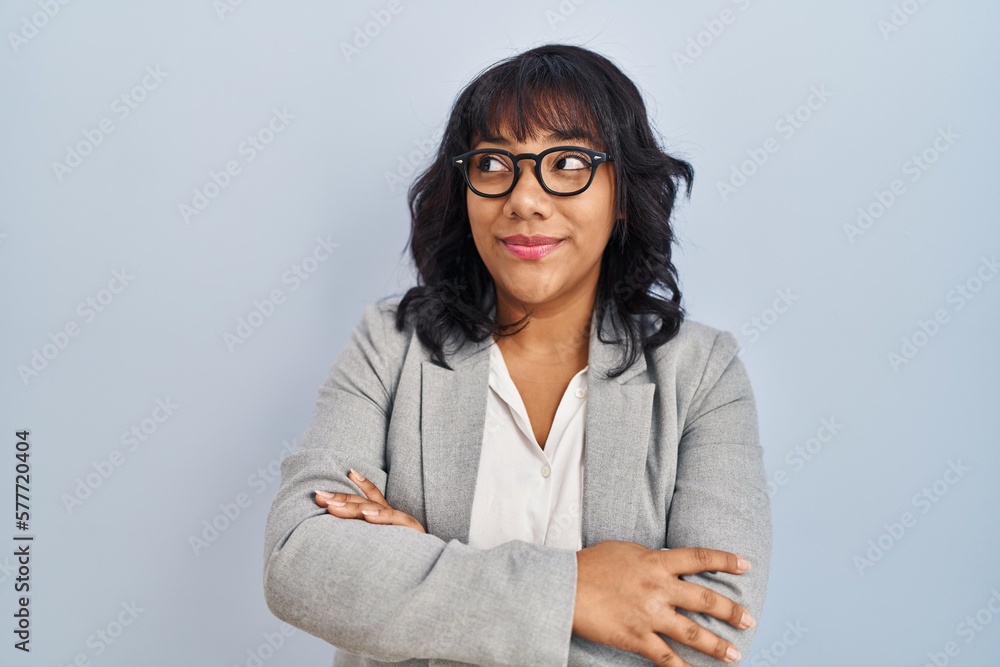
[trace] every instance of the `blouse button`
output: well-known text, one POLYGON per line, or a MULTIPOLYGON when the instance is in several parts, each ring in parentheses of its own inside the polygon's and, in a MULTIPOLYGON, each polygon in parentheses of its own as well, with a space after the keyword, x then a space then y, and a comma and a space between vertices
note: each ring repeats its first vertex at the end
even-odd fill
POLYGON ((575 396, 580 399, 584 398, 586 395, 586 391, 588 391, 584 388, 578 388, 575 392, 575 396))
POLYGON ((551 473, 551 469, 549 465, 544 465, 541 470, 541 473, 544 478, 548 478, 549 477, 551 473))

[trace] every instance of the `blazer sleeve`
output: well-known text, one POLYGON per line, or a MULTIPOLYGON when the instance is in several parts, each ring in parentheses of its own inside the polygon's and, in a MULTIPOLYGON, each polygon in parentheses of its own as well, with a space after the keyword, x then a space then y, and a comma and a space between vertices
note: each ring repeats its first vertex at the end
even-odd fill
MULTIPOLYGON (((720 330, 713 343, 700 383, 692 398, 680 439, 675 487, 668 517, 666 546, 670 548, 698 546, 734 552, 750 560, 751 568, 742 575, 719 572, 706 572, 681 576, 683 580, 709 588, 744 606, 760 624, 769 575, 772 540, 772 521, 754 395, 744 366, 737 354, 740 347, 732 334, 720 330)), ((705 614, 678 609, 683 614, 714 634, 733 643, 746 661, 758 626, 741 630, 720 619, 705 614)), ((716 658, 666 637, 682 659, 695 667, 722 665, 716 658)))
POLYGON ((387 662, 435 658, 482 665, 515 665, 564 666, 568 658, 576 590, 577 565, 575 552, 514 540, 490 549, 478 549, 454 539, 449 541, 405 527, 369 524, 362 520, 337 518, 313 502, 315 489, 364 495, 346 475, 352 467, 385 491, 387 478, 385 450, 394 389, 403 353, 402 337, 388 333, 392 315, 377 303, 369 305, 322 385, 300 449, 281 463, 281 482, 265 523, 263 586, 268 609, 280 619, 355 655, 387 662))

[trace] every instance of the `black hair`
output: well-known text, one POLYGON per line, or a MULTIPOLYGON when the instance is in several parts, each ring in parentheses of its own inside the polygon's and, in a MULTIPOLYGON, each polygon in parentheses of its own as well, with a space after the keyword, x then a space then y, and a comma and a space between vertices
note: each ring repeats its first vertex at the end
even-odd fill
POLYGON ((606 304, 611 310, 613 330, 625 335, 612 341, 624 347, 622 364, 609 372, 609 377, 618 377, 646 350, 660 346, 675 336, 684 317, 676 268, 671 259, 674 236, 670 220, 679 185, 683 182, 690 197, 694 167, 660 149, 651 129, 642 95, 633 82, 606 57, 578 45, 546 44, 502 60, 478 75, 457 97, 435 158, 408 190, 408 203, 412 221, 409 244, 419 281, 402 296, 396 315, 396 326, 401 332, 409 318, 420 341, 433 350, 433 359, 444 366, 443 347, 448 338, 462 336, 480 342, 491 336, 514 335, 530 315, 513 324, 501 325, 489 315, 496 298, 494 282, 473 241, 466 205, 466 187, 462 173, 452 165, 452 157, 471 150, 480 140, 499 136, 504 127, 520 142, 542 130, 590 138, 594 148, 612 154, 615 179, 615 209, 620 214, 603 255, 595 305, 598 325, 603 321, 606 304), (658 330, 645 337, 633 315, 651 314, 661 321, 658 330))

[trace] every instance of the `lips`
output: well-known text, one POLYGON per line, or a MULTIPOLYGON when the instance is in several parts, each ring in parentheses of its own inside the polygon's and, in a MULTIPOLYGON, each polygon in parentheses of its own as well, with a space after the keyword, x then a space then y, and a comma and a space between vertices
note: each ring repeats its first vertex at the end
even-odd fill
POLYGON ((519 234, 505 237, 500 239, 509 245, 524 246, 536 246, 549 245, 560 242, 563 239, 541 235, 537 235, 527 236, 519 234))
POLYGON ((514 243, 510 243, 505 240, 503 242, 504 247, 515 256, 521 259, 528 260, 536 260, 544 257, 562 245, 563 240, 556 239, 551 242, 532 245, 527 245, 514 243))

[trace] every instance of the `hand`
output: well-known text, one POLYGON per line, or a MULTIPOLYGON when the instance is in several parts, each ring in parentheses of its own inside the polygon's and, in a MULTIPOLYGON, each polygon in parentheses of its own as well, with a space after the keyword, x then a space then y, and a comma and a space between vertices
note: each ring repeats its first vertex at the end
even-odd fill
POLYGON ((316 491, 315 502, 322 507, 326 507, 329 513, 337 517, 363 519, 369 523, 410 527, 423 533, 427 532, 418 520, 410 515, 392 508, 375 485, 352 469, 350 477, 361 489, 366 497, 351 494, 316 491), (335 502, 346 503, 342 505, 334 505, 335 502))
POLYGON ((679 579, 678 575, 693 574, 704 571, 721 571, 740 575, 750 568, 738 568, 736 554, 707 548, 675 548, 667 550, 653 550, 635 543, 610 540, 577 551, 578 580, 572 632, 591 641, 640 654, 657 664, 668 664, 674 667, 689 667, 656 632, 728 663, 741 659, 737 651, 735 659, 727 657, 727 650, 733 645, 674 610, 679 608, 716 617, 740 629, 751 627, 756 623, 742 606, 708 588, 679 579), (745 611, 750 624, 740 623, 745 611))

